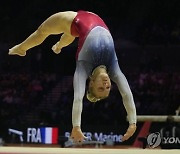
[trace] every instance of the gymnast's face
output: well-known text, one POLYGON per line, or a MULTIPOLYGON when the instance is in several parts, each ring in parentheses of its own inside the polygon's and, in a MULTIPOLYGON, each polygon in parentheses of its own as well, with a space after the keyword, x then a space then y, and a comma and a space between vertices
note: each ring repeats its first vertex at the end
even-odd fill
POLYGON ((102 99, 108 97, 110 92, 111 86, 111 82, 109 77, 107 73, 100 73, 95 77, 96 78, 90 81, 90 85, 94 94, 97 97, 95 98, 102 99))

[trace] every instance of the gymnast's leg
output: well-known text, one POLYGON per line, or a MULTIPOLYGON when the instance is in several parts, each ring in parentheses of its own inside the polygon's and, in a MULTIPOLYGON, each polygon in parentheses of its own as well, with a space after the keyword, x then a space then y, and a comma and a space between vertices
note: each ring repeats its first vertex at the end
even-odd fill
POLYGON ((48 35, 48 34, 43 32, 41 26, 36 30, 36 31, 29 36, 26 40, 10 49, 9 52, 10 55, 12 55, 16 54, 20 56, 24 56, 26 55, 26 51, 31 48, 35 46, 37 46, 43 42, 48 35))
MULTIPOLYGON (((26 51, 29 49, 39 45, 50 35, 53 34, 59 34, 63 32, 63 29, 64 25, 62 25, 66 22, 63 22, 64 18, 61 17, 65 16, 65 14, 60 12, 61 13, 57 13, 51 16, 41 24, 37 30, 29 36, 26 40, 10 49, 9 52, 10 55, 12 55, 16 54, 20 56, 24 56, 26 55, 26 51)), ((68 26, 67 24, 66 26, 68 26)))

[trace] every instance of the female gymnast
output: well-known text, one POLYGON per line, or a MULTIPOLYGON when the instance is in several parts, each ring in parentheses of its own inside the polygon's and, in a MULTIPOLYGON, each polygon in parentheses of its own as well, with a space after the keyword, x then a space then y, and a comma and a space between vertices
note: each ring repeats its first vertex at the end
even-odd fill
POLYGON ((74 75, 73 83, 74 91, 74 96, 72 114, 72 122, 73 126, 71 134, 71 138, 76 142, 81 142, 86 138, 83 134, 81 130, 81 123, 82 103, 85 92, 89 101, 96 102, 109 96, 111 85, 111 80, 115 82, 122 96, 124 106, 127 112, 129 122, 129 126, 127 130, 122 139, 124 141, 130 138, 134 133, 136 129, 136 110, 134 102, 133 96, 126 78, 120 69, 115 51, 113 39, 108 28, 102 19, 97 15, 91 12, 81 10, 77 12, 71 11, 60 12, 55 14, 51 16, 41 24, 37 30, 29 36, 26 40, 10 49, 9 50, 9 55, 14 55, 25 56, 27 50, 41 44, 49 35, 62 34, 60 40, 56 44, 52 46, 52 50, 57 54, 61 52, 62 48, 67 46, 73 42, 76 37, 79 37, 78 48, 76 54, 76 69, 74 75), (89 86, 87 94, 85 91, 86 87, 86 79, 90 78, 89 86))

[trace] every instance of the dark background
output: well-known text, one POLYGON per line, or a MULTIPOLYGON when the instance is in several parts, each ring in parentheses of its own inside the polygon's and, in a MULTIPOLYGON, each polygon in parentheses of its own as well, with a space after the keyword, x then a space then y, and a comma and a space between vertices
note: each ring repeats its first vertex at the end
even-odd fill
MULTIPOLYGON (((59 71, 64 75, 64 71, 69 74, 73 74, 74 60, 74 56, 77 44, 76 40, 70 47, 64 49, 64 52, 60 55, 55 55, 51 50, 52 45, 56 43, 60 36, 51 36, 47 38, 41 46, 31 49, 31 54, 28 53, 28 57, 23 58, 7 56, 8 49, 21 42, 37 29, 40 24, 51 15, 57 12, 71 10, 75 11, 82 10, 86 10, 94 12, 101 16, 108 26, 114 38, 117 52, 119 52, 120 59, 124 50, 118 48, 140 45, 143 47, 149 45, 163 45, 167 46, 171 44, 179 45, 179 23, 180 13, 179 9, 180 3, 178 0, 167 1, 159 0, 139 0, 135 1, 131 0, 121 0, 119 1, 115 0, 111 1, 105 0, 99 0, 95 1, 91 0, 83 1, 71 0, 73 1, 66 0, 62 1, 56 0, 52 1, 46 0, 43 1, 39 0, 26 1, 28 0, 18 1, 7 0, 2 2, 0 8, 0 18, 1 22, 0 26, 1 30, 0 34, 1 42, 1 71, 14 71, 14 66, 18 71, 24 69, 27 71, 27 67, 33 71, 37 69, 34 65, 34 61, 37 56, 37 52, 43 53, 42 55, 41 64, 42 70, 50 72, 55 71, 59 71), (68 64, 69 69, 65 70, 61 67, 68 64), (57 67, 58 64, 59 70, 57 67)), ((172 66, 175 58, 177 63, 178 52, 168 54, 168 58, 172 58, 172 66)), ((122 66, 130 64, 129 60, 124 60, 123 58, 119 60, 123 63, 122 66)), ((167 54, 159 52, 163 58, 162 54, 167 54)))
MULTIPOLYGON (((72 11, 85 10, 91 11, 99 15, 105 22, 109 28, 114 39, 115 46, 121 69, 127 78, 134 95, 138 115, 173 115, 179 106, 180 94, 180 74, 179 70, 180 66, 179 60, 180 54, 180 0, 86 0, 23 0, 19 1, 7 0, 1 2, 0 7, 0 124, 1 128, 0 135, 6 137, 5 133, 8 127, 14 126, 33 125, 46 125, 71 126, 71 113, 73 98, 73 91, 72 82, 75 66, 75 54, 77 47, 78 38, 69 46, 64 48, 58 56, 52 52, 51 48, 59 39, 60 35, 50 36, 40 45, 29 50, 25 57, 13 56, 8 56, 8 50, 15 45, 21 42, 37 29, 40 24, 51 15, 57 12, 72 10, 72 11)), ((82 118, 82 126, 93 125, 97 125, 103 128, 103 125, 109 125, 114 126, 127 125, 126 118, 126 113, 117 87, 113 84, 110 97, 95 104, 90 103, 84 97, 84 108, 82 118)))

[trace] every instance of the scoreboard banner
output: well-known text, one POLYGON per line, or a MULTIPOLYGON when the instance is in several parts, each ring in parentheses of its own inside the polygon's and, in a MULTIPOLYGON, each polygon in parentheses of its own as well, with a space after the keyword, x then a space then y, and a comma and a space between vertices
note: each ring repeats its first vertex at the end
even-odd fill
POLYGON ((26 143, 33 143, 50 144, 58 144, 59 130, 59 128, 57 127, 29 127, 27 128, 9 128, 8 131, 9 137, 9 142, 13 142, 17 143, 21 142, 26 143))
MULTIPOLYGON (((166 126, 166 123, 150 122, 139 122, 141 123, 137 123, 137 129, 134 135, 128 140, 124 142, 121 141, 123 135, 126 131, 128 127, 128 125, 114 126, 86 126, 82 128, 83 132, 84 135, 90 139, 106 143, 109 141, 115 145, 130 145, 134 147, 144 147, 149 143, 153 141, 153 139, 157 137, 158 145, 163 143, 167 145, 167 143, 172 145, 175 144, 179 146, 180 142, 180 135, 176 134, 176 132, 174 136, 165 137, 167 136, 162 136, 161 131, 162 133, 162 128, 166 126), (155 135, 158 134, 160 135, 155 135)), ((13 128, 7 128, 6 138, 5 142, 8 143, 28 143, 33 144, 31 143, 40 144, 59 144, 59 142, 60 138, 64 137, 68 139, 70 136, 71 131, 72 127, 70 126, 62 127, 64 126, 48 127, 50 126, 36 127, 31 126, 25 127, 18 127, 20 126, 13 128)), ((177 131, 180 128, 176 127, 177 131)), ((153 145, 156 146, 156 144, 153 145)))

